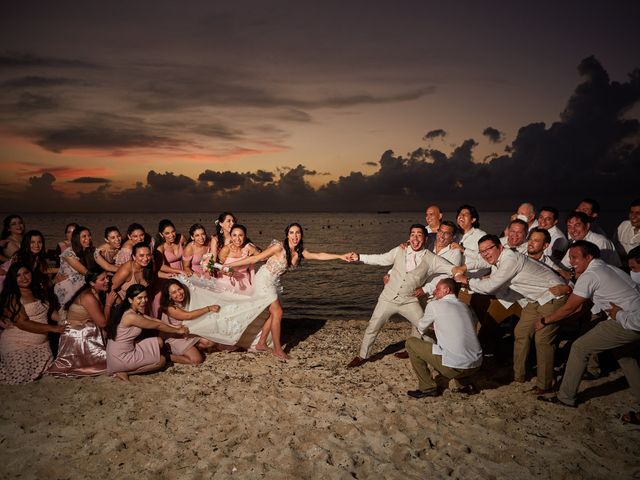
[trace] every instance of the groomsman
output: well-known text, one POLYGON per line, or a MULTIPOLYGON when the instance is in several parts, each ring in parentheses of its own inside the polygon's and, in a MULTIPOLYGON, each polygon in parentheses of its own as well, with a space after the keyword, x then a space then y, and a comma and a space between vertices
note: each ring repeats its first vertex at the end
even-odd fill
POLYGON ((371 255, 361 255, 355 252, 351 254, 350 262, 360 261, 365 264, 389 266, 393 265, 389 279, 380 295, 377 303, 365 332, 359 354, 346 366, 350 368, 359 367, 367 361, 378 333, 389 318, 394 314, 400 314, 414 325, 412 335, 419 336, 416 327, 424 313, 417 296, 428 278, 440 274, 451 275, 453 265, 443 258, 424 248, 426 234, 424 225, 415 224, 410 227, 408 248, 397 247, 383 254, 371 255))

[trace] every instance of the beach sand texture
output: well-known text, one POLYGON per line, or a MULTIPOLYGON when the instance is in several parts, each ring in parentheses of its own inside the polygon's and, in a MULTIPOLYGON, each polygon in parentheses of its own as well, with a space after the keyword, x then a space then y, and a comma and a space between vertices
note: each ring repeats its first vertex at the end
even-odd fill
POLYGON ((406 478, 516 479, 539 478, 567 479, 640 478, 640 427, 623 425, 617 417, 635 404, 619 371, 602 380, 583 384, 585 402, 575 410, 540 402, 528 391, 535 383, 508 384, 509 368, 481 372, 476 382, 482 389, 478 395, 466 396, 447 391, 437 399, 415 400, 405 394, 418 386, 408 360, 399 360, 390 354, 409 334, 408 323, 388 323, 379 336, 375 348, 390 346, 378 359, 352 371, 343 368, 358 350, 366 321, 313 322, 286 329, 292 359, 285 364, 266 354, 214 353, 199 367, 176 365, 161 373, 131 377, 130 384, 106 377, 71 380, 48 377, 26 386, 1 386, 0 478, 40 479, 115 478, 193 479, 208 478, 326 478, 335 479, 406 478))

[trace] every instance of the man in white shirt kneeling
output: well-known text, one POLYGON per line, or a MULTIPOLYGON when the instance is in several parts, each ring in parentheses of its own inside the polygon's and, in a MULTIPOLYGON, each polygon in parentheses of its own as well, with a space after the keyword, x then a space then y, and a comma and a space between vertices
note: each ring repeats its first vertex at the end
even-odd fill
POLYGON ((415 398, 432 397, 439 395, 438 387, 432 378, 428 366, 432 367, 448 379, 458 379, 470 376, 480 368, 482 361, 482 351, 476 333, 476 319, 469 307, 456 297, 457 287, 455 280, 448 278, 439 281, 434 292, 435 299, 428 303, 424 315, 417 326, 420 333, 424 334, 428 327, 433 325, 438 343, 433 343, 417 337, 410 337, 406 342, 406 347, 413 368, 419 380, 418 390, 408 390, 407 395, 415 398))

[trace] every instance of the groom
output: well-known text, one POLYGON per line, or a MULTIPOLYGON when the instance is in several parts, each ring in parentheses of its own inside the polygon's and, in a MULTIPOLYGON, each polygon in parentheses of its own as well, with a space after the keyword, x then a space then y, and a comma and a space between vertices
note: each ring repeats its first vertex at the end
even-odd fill
MULTIPOLYGON (((416 327, 423 314, 417 295, 422 294, 421 287, 436 274, 451 276, 453 265, 443 258, 424 248, 426 236, 425 226, 419 224, 415 224, 410 227, 409 244, 407 248, 397 247, 386 253, 377 255, 361 255, 352 252, 349 262, 361 261, 363 264, 392 266, 390 278, 383 289, 366 330, 359 354, 348 364, 347 368, 359 367, 366 362, 378 333, 387 320, 394 314, 399 314, 406 318, 416 327)), ((415 328, 411 330, 413 336, 421 336, 415 328)))

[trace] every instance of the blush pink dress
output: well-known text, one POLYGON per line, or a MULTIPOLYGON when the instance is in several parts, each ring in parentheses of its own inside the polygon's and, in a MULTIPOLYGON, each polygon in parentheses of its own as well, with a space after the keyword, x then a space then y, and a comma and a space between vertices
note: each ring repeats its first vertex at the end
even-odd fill
MULTIPOLYGON (((253 283, 255 275, 254 265, 250 265, 234 268, 234 276, 222 275, 217 279, 217 287, 221 290, 229 291, 245 295, 250 295, 253 291, 253 283)), ((224 265, 246 258, 248 255, 248 250, 246 246, 242 249, 240 257, 234 257, 228 256, 225 260, 223 264, 224 265)))
POLYGON ((103 374, 107 371, 106 350, 106 336, 104 331, 94 323, 88 311, 80 303, 72 303, 67 312, 65 330, 60 339, 57 357, 47 373, 59 377, 74 377, 93 376, 103 374))
MULTIPOLYGON (((153 290, 155 293, 151 307, 151 313, 154 318, 161 319, 162 313, 160 307, 161 291, 166 280, 158 278, 153 286, 153 290)), ((172 251, 165 248, 163 252, 164 259, 169 266, 174 269, 183 270, 183 265, 182 260, 184 251, 182 245, 178 243, 179 249, 176 255, 172 251)))
POLYGON ((195 253, 191 256, 184 256, 183 254, 183 259, 189 261, 191 266, 192 271, 196 273, 202 275, 206 273, 200 264, 204 255, 210 252, 210 244, 206 249, 200 253, 195 253))
MULTIPOLYGON (((161 332, 161 336, 169 346, 172 353, 176 355, 183 355, 185 352, 198 343, 199 339, 196 335, 186 335, 186 336, 175 334, 161 332)), ((163 313, 161 319, 163 322, 173 326, 181 326, 183 322, 172 318, 165 313, 163 313)))
MULTIPOLYGON (((141 328, 134 326, 125 327, 120 324, 117 328, 116 338, 108 341, 106 350, 107 354, 107 373, 111 375, 118 372, 127 372, 135 370, 145 366, 158 363, 160 359, 160 348, 156 337, 146 338, 138 342, 135 341, 142 331, 141 328)), ((128 310, 124 315, 126 316, 132 310, 128 310)))

